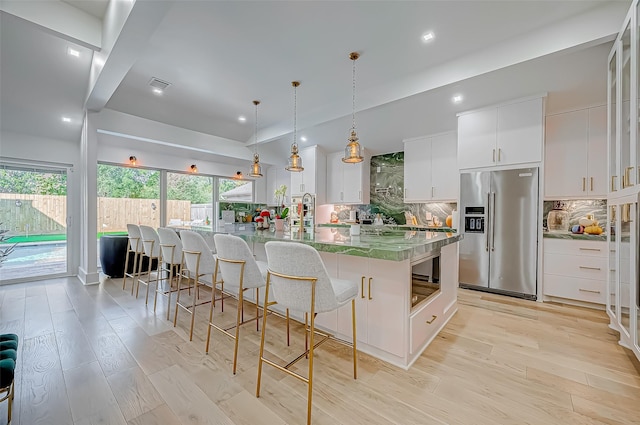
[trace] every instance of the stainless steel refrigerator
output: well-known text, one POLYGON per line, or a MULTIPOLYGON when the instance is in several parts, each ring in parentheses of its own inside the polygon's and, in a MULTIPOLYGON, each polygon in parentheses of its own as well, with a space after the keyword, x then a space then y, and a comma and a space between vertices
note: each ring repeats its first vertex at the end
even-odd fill
POLYGON ((539 225, 538 168, 527 168, 510 170, 461 173, 460 188, 460 198, 461 230, 464 236, 459 245, 459 272, 460 286, 532 299, 536 299, 537 287, 538 242, 537 238, 539 225))

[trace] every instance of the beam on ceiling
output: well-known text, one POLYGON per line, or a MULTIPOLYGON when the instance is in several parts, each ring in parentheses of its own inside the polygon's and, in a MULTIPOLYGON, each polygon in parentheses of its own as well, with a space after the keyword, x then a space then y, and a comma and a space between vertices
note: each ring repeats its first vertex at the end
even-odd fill
POLYGON ((0 4, 0 10, 33 23, 41 27, 46 31, 56 36, 93 50, 100 50, 102 46, 102 22, 97 18, 64 2, 58 1, 45 1, 3 0, 0 4))

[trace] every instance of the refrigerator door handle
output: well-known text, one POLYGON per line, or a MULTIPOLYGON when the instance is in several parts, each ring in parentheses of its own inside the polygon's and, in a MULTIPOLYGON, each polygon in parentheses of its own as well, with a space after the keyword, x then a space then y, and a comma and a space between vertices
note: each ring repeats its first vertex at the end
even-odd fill
POLYGON ((492 232, 491 239, 492 239, 491 246, 491 251, 495 251, 495 222, 496 200, 496 194, 497 193, 493 192, 493 203, 491 211, 491 221, 492 219, 491 228, 491 234, 492 232))
POLYGON ((490 218, 491 214, 490 205, 490 200, 491 195, 489 191, 487 194, 487 217, 486 224, 487 222, 486 237, 486 250, 488 253, 489 249, 489 236, 490 218))

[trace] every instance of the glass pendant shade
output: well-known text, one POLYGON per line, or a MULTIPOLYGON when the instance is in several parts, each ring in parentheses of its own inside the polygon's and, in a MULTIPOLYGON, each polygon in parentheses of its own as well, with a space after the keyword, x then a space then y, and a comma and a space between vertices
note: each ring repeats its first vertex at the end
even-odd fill
POLYGON ((356 134, 355 130, 352 130, 349 138, 349 142, 345 149, 345 154, 341 161, 348 163, 357 163, 362 162, 364 158, 362 154, 362 148, 358 142, 358 138, 356 134))
POLYGON ((256 153, 254 153, 253 165, 252 163, 251 168, 249 175, 252 177, 262 177, 263 175, 261 172, 261 166, 259 160, 259 155, 256 153))
POLYGON ((286 168, 287 171, 300 172, 304 170, 302 163, 302 159, 298 153, 298 146, 294 142, 291 149, 291 156, 289 157, 288 164, 286 168))

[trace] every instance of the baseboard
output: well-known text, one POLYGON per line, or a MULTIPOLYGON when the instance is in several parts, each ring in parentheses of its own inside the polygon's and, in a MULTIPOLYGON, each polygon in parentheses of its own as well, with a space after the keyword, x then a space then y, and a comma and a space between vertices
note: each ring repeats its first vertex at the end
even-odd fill
POLYGON ((84 284, 82 285, 95 285, 100 283, 100 277, 98 272, 88 273, 81 267, 79 267, 78 270, 78 276, 79 280, 84 284))

